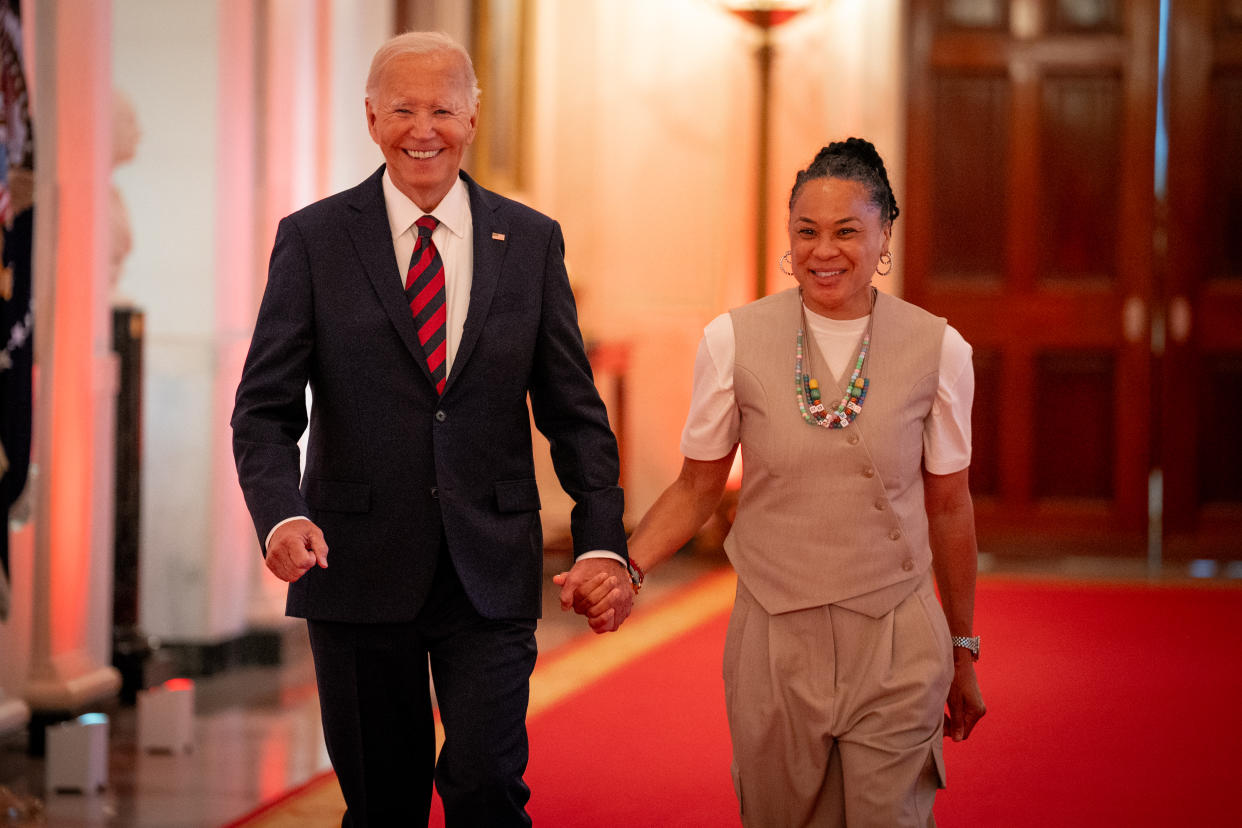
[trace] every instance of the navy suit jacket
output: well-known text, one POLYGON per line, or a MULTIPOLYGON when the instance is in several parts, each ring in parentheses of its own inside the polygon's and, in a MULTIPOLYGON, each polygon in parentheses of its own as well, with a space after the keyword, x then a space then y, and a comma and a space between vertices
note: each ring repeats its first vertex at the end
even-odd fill
POLYGON ((319 201, 280 221, 267 282, 232 416, 234 450, 240 483, 261 544, 276 522, 305 514, 323 530, 329 548, 328 569, 313 568, 288 588, 287 614, 327 621, 386 622, 413 620, 426 597, 443 540, 468 596, 480 614, 490 618, 538 618, 541 606, 542 544, 527 399, 537 427, 549 438, 557 477, 575 502, 570 519, 576 555, 593 548, 626 554, 617 448, 586 357, 563 260, 563 237, 555 220, 482 188, 465 174, 473 220, 474 273, 467 319, 443 396, 435 394, 394 258, 381 181, 383 166, 359 186, 319 201), (300 473, 298 441, 308 425, 305 390, 309 383, 312 396, 304 473, 300 473))

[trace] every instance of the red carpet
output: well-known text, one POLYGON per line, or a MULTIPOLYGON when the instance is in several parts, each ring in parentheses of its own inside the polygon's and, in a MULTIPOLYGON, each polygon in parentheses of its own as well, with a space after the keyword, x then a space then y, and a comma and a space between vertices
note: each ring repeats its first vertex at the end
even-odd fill
MULTIPOLYGON (((985 579, 980 585, 976 619, 985 643, 979 669, 989 713, 966 744, 946 743, 950 789, 939 794, 936 812, 940 828, 1053 826, 1204 827, 1242 825, 1237 802, 1242 779, 1242 759, 1233 753, 1242 743, 1242 589, 1081 584, 985 579)), ((532 758, 527 777, 533 792, 529 810, 536 825, 577 828, 604 824, 717 828, 739 825, 729 774, 730 750, 724 713, 720 661, 727 614, 713 610, 707 620, 543 710, 533 710, 530 725, 532 758)), ((443 825, 437 800, 432 825, 443 825)))
POLYGON ((673 641, 530 722, 532 756, 527 776, 533 794, 528 809, 536 825, 565 826, 740 826, 729 770, 731 751, 724 708, 721 657, 727 619, 726 613, 673 641))
MULTIPOLYGON (((977 615, 985 646, 978 670, 990 711, 969 742, 945 745, 951 786, 938 797, 936 812, 940 827, 971 826, 1221 826, 1242 824, 1237 801, 1242 774, 1242 658, 1242 590, 1053 584, 984 580, 979 587, 977 615)), ((739 825, 728 770, 730 753, 724 716, 720 661, 726 618, 722 616, 628 668, 607 687, 599 686, 532 722, 531 813, 537 825, 586 826, 613 819, 618 824, 689 826, 739 825), (624 705, 628 732, 609 731, 605 710, 624 705)))
POLYGON ((1111 586, 982 581, 976 615, 986 645, 979 668, 989 712, 971 741, 945 745, 951 786, 939 796, 936 811, 941 828, 960 826, 1235 826, 1242 823, 1238 801, 1242 765, 1242 589, 1111 586))

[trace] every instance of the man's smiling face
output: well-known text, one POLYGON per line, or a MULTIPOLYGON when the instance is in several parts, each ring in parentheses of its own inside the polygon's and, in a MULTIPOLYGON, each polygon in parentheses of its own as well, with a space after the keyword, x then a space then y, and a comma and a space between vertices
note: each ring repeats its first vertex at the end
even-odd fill
POLYGON ((465 150, 472 142, 476 132, 477 104, 473 102, 465 68, 459 55, 448 51, 423 54, 403 54, 393 59, 384 67, 375 94, 366 98, 366 112, 369 131, 385 157, 389 174, 397 188, 427 213, 434 209, 456 181, 465 150))

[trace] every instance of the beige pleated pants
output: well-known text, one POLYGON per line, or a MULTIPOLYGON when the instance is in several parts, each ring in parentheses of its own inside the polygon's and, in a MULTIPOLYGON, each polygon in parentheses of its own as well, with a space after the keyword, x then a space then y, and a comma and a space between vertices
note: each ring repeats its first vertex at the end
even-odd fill
POLYGON ((734 750, 733 776, 744 825, 748 828, 797 828, 804 825, 891 828, 935 825, 931 807, 944 779, 941 745, 944 707, 953 670, 948 628, 929 573, 919 587, 886 616, 873 618, 832 605, 769 616, 740 581, 726 640, 724 667, 727 712, 734 750))

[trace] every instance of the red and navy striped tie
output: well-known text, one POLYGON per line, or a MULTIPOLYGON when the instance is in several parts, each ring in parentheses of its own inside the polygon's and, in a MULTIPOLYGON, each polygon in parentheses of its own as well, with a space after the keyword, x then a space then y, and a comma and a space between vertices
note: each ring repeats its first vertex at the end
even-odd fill
POLYGON ((439 223, 433 216, 425 215, 416 221, 418 235, 405 281, 405 294, 413 314, 420 342, 424 350, 427 365, 439 394, 443 392, 446 381, 446 302, 444 266, 430 235, 439 223))

